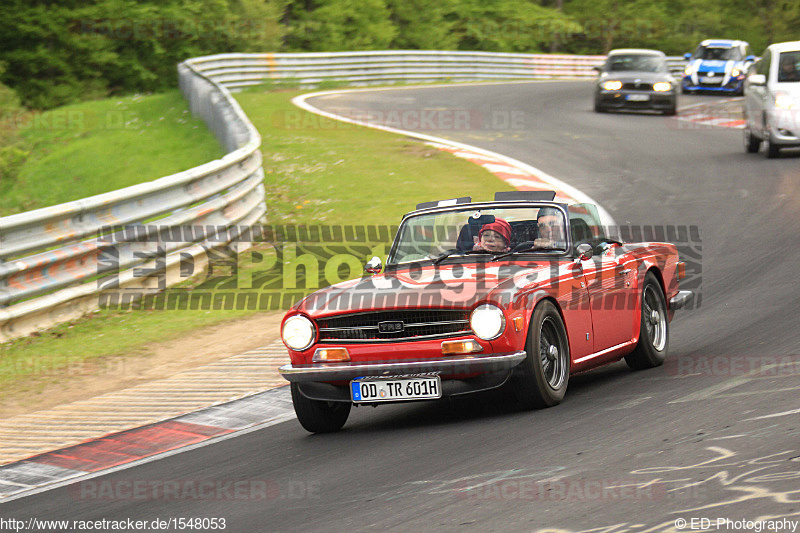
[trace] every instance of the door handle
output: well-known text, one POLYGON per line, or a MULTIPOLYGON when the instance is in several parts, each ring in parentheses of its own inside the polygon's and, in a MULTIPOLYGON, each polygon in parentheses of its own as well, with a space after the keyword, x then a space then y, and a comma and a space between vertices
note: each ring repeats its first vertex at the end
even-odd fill
POLYGON ((619 272, 619 275, 624 276, 625 276, 631 272, 633 270, 631 269, 624 269, 619 272))

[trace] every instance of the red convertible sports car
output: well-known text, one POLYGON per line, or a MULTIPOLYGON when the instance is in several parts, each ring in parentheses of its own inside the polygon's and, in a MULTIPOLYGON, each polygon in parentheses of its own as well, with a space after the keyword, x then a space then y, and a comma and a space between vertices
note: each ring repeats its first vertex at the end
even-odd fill
POLYGON ((546 191, 497 193, 493 202, 476 202, 463 198, 421 204, 403 219, 384 266, 376 256, 366 264, 366 277, 341 283, 313 293, 293 307, 284 318, 281 329, 292 362, 279 370, 290 383, 294 407, 301 425, 310 432, 338 431, 345 423, 353 405, 430 400, 507 386, 522 409, 554 406, 563 400, 570 375, 625 358, 630 368, 643 369, 662 365, 668 350, 668 325, 675 311, 690 302, 694 294, 677 288, 686 271, 673 243, 623 243, 608 234, 594 205, 554 203, 555 193, 546 191))

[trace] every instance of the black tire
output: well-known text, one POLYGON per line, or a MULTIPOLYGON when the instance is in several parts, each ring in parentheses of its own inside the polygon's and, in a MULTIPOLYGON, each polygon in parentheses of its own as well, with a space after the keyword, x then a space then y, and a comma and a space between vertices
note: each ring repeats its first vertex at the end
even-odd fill
POLYGON ((744 132, 744 141, 745 149, 747 153, 756 153, 759 151, 761 140, 754 136, 750 128, 745 125, 744 132))
POLYGON ((673 116, 677 114, 677 107, 675 103, 674 102, 671 106, 664 111, 664 115, 671 116, 673 116))
POLYGON ((606 111, 600 102, 600 101, 597 97, 594 100, 594 111, 597 113, 602 113, 606 111))
POLYGON ((309 399, 301 393, 296 383, 290 383, 291 395, 295 412, 300 423, 307 431, 314 433, 325 433, 339 431, 347 421, 351 408, 351 402, 332 402, 309 399))
POLYGON ((638 342, 634 351, 624 357, 629 367, 635 370, 639 370, 657 367, 663 364, 668 352, 669 336, 669 324, 668 320, 665 295, 659 282, 652 272, 647 272, 642 290, 641 301, 640 334, 638 342))
POLYGON ((770 137, 767 137, 766 144, 766 158, 773 159, 779 157, 780 146, 776 144, 771 141, 770 137))
POLYGON ((515 370, 510 382, 511 387, 518 405, 523 409, 531 409, 549 407, 559 404, 563 399, 569 379, 570 356, 568 340, 563 321, 555 305, 548 301, 544 301, 535 307, 525 346, 527 357, 515 370))

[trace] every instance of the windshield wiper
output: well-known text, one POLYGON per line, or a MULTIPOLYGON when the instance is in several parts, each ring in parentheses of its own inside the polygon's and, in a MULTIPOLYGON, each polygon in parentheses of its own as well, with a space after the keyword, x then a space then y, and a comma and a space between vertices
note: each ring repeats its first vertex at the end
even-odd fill
POLYGON ((524 242, 517 246, 513 249, 509 251, 493 256, 489 261, 495 261, 500 259, 517 253, 528 252, 533 251, 537 249, 548 249, 536 245, 531 242, 524 242))
POLYGON ((433 265, 438 265, 442 261, 447 258, 455 254, 465 255, 480 254, 487 254, 492 252, 485 250, 469 250, 463 251, 456 249, 452 249, 442 253, 433 260, 433 265))

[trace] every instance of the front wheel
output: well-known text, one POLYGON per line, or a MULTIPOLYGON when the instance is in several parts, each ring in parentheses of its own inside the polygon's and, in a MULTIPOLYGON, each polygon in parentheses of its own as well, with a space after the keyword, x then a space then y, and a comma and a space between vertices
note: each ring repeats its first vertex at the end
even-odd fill
POLYGON ((523 409, 545 408, 559 404, 563 399, 569 379, 570 358, 568 341, 563 321, 555 305, 548 301, 542 301, 534 311, 526 342, 527 356, 516 369, 511 381, 511 387, 518 404, 523 409))
POLYGON ((332 402, 309 399, 300 392, 298 384, 292 382, 290 386, 293 405, 299 422, 308 431, 314 433, 325 433, 338 431, 343 427, 349 415, 351 408, 351 402, 332 402))
POLYGON ((645 277, 641 298, 641 310, 639 339, 634 351, 624 357, 630 368, 638 370, 656 367, 663 364, 668 351, 668 325, 666 301, 662 288, 653 272, 648 272, 645 277))
POLYGON ((759 150, 761 142, 758 138, 753 135, 749 127, 745 124, 744 133, 744 139, 745 149, 747 153, 757 153, 759 150))
POLYGON ((771 138, 767 136, 766 145, 766 154, 767 158, 773 159, 779 157, 780 146, 772 142, 771 138))

